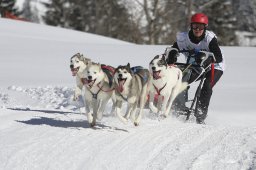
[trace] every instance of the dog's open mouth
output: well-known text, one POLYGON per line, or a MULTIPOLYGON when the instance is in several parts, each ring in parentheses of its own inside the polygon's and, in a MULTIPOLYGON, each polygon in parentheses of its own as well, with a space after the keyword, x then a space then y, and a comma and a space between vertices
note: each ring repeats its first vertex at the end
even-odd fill
POLYGON ((123 79, 125 78, 118 78, 118 91, 121 92, 123 91, 123 87, 127 79, 128 78, 123 79))
POLYGON ((79 69, 79 67, 75 68, 71 68, 72 76, 76 76, 77 73, 79 69))
POLYGON ((97 79, 91 80, 93 79, 86 79, 86 84, 91 88, 94 84, 96 80, 97 79))
POLYGON ((156 79, 154 80, 161 78, 160 74, 161 70, 157 71, 153 71, 153 79, 156 79))

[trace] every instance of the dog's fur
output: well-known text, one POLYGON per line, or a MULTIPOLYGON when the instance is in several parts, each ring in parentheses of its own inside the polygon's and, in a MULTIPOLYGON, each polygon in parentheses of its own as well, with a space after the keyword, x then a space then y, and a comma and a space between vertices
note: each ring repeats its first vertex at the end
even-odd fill
POLYGON ((168 116, 173 102, 177 95, 186 88, 187 84, 183 84, 182 81, 182 73, 180 69, 178 67, 174 66, 168 66, 166 61, 165 59, 165 55, 163 54, 164 55, 159 55, 155 56, 153 60, 150 62, 149 67, 150 72, 152 76, 152 80, 150 84, 149 107, 150 108, 152 112, 157 113, 166 117, 168 116), (155 94, 158 94, 158 103, 156 108, 154 105, 154 98, 155 94))
POLYGON ((139 69, 139 71, 135 73, 134 74, 131 70, 129 62, 126 66, 120 66, 116 68, 114 76, 115 87, 116 103, 116 113, 119 119, 125 123, 127 123, 131 115, 131 118, 135 126, 139 125, 141 119, 143 115, 143 111, 145 104, 147 96, 148 90, 149 81, 150 77, 149 72, 147 69, 139 69), (121 113, 122 108, 122 104, 123 102, 127 102, 127 111, 125 115, 121 113), (138 107, 139 111, 139 112, 137 116, 136 115, 136 110, 138 107), (142 79, 145 78, 147 79, 142 79))
POLYGON ((74 99, 74 101, 78 100, 79 97, 82 93, 83 83, 82 81, 84 77, 83 73, 84 71, 88 66, 91 61, 90 59, 83 56, 83 54, 78 53, 74 55, 73 55, 70 60, 70 67, 72 74, 72 76, 76 76, 76 87, 74 91, 73 101, 74 99))
MULTIPOLYGON (((88 66, 84 71, 85 82, 84 80, 85 88, 85 102, 88 121, 91 127, 95 126, 96 122, 96 119, 101 119, 106 105, 110 98, 114 96, 113 94, 114 90, 113 84, 111 85, 108 83, 110 82, 109 78, 106 74, 102 69, 100 64, 91 63, 90 62, 88 66)), ((114 103, 112 109, 112 111, 114 107, 114 103)), ((113 98, 114 102, 116 101, 113 98)))

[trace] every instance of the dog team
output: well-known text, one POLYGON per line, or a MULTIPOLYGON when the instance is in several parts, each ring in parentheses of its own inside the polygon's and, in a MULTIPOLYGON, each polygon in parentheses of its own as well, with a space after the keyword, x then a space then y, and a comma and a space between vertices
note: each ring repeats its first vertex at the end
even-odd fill
POLYGON ((111 99, 113 103, 111 113, 115 113, 116 115, 122 122, 127 123, 130 119, 136 127, 138 126, 143 116, 143 112, 146 102, 148 102, 150 110, 154 113, 167 117, 170 112, 172 104, 177 95, 186 88, 186 84, 182 82, 182 71, 176 66, 174 64, 170 65, 167 64, 166 59, 171 53, 169 51, 177 49, 167 48, 166 52, 163 54, 155 56, 149 64, 149 70, 140 66, 131 67, 130 64, 119 66, 116 68, 110 66, 92 62, 91 59, 84 57, 82 54, 78 53, 71 57, 70 62, 70 68, 73 76, 76 76, 76 86, 74 93, 73 100, 77 101, 81 94, 84 98, 86 115, 90 126, 93 127, 96 125, 96 120, 102 120, 104 110, 109 100, 111 99), (122 106, 125 102, 127 106, 126 113, 122 113, 122 106), (157 95, 157 103, 155 99, 157 95))

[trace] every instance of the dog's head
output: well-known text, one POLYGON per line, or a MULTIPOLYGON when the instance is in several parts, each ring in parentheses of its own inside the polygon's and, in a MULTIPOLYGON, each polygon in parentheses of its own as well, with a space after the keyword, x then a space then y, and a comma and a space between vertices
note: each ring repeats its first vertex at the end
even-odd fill
POLYGON ((121 92, 123 91, 125 85, 128 85, 132 78, 132 74, 129 62, 126 66, 118 66, 115 70, 114 79, 115 83, 117 86, 117 90, 121 92))
POLYGON ((162 72, 166 70, 168 66, 166 61, 165 59, 165 55, 158 55, 156 56, 155 56, 153 60, 150 62, 149 67, 150 72, 155 80, 161 78, 161 76, 162 72))
POLYGON ((78 71, 83 71, 91 62, 91 60, 87 58, 83 57, 83 54, 78 53, 74 55, 73 55, 70 60, 70 67, 72 74, 72 76, 76 76, 78 71))
POLYGON ((104 78, 104 74, 105 75, 102 69, 100 64, 91 63, 88 67, 84 70, 83 75, 85 79, 85 84, 91 88, 92 86, 96 85, 101 82, 104 78))

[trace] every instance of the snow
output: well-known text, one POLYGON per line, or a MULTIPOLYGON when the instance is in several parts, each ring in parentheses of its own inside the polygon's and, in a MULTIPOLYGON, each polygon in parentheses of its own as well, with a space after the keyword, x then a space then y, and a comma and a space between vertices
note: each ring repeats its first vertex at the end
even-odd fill
POLYGON ((136 127, 131 123, 123 124, 114 116, 109 114, 111 103, 107 106, 107 111, 102 120, 98 122, 95 128, 90 128, 83 112, 83 103, 73 102, 71 98, 75 84, 75 80, 69 69, 69 61, 71 56, 77 52, 81 52, 95 61, 114 66, 123 65, 129 62, 133 65, 141 65, 147 68, 149 62, 155 55, 163 53, 167 46, 159 46, 137 45, 101 36, 25 22, 0 19, 0 55, 1 59, 0 66, 0 169, 17 170, 35 170, 48 169, 53 170, 88 169, 92 170, 109 169, 136 169, 140 170, 171 169, 180 170, 184 169, 199 170, 211 169, 236 170, 256 169, 256 119, 254 103, 256 94, 256 78, 253 74, 256 48, 250 47, 222 47, 226 58, 227 67, 223 76, 214 89, 208 116, 206 120, 207 125, 196 125, 193 119, 186 123, 179 119, 172 117, 163 120, 146 110, 140 126, 136 127))

